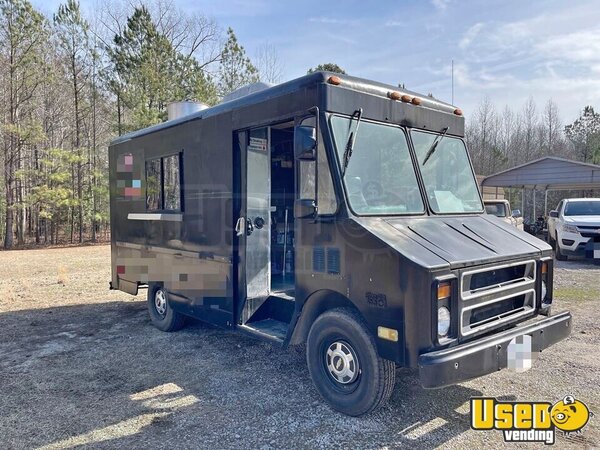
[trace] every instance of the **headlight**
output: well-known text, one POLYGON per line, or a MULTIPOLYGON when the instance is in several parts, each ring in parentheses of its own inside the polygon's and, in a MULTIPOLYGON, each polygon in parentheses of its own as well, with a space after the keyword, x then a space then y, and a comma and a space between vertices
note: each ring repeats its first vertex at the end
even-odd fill
POLYGON ((542 281, 541 284, 541 299, 543 302, 546 297, 547 293, 547 287, 545 281, 542 281))
POLYGON ((450 317, 450 311, 444 306, 438 307, 438 335, 443 337, 447 335, 449 331, 451 318, 450 317))
POLYGON ((576 226, 575 225, 563 224, 562 227, 562 231, 565 232, 580 234, 576 226))

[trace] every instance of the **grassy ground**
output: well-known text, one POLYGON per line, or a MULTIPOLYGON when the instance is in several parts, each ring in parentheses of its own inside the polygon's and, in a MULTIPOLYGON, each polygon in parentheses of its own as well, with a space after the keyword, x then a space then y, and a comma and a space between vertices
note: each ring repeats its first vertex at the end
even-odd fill
POLYGON ((469 403, 470 396, 493 396, 505 399, 557 401, 569 393, 584 401, 596 414, 582 434, 568 438, 558 435, 558 446, 571 448, 600 447, 600 358, 596 357, 600 346, 599 267, 590 264, 565 262, 556 265, 555 311, 570 309, 574 316, 573 336, 542 353, 531 371, 521 374, 504 371, 442 390, 426 391, 420 388, 414 372, 399 369, 396 389, 388 406, 365 418, 349 418, 331 411, 321 400, 310 381, 301 349, 283 350, 232 332, 193 322, 179 333, 163 334, 150 325, 143 298, 108 290, 110 255, 109 246, 91 247, 0 252, 0 377, 3 386, 0 401, 0 448, 256 448, 345 447, 360 448, 431 447, 466 448, 503 447, 502 433, 470 430, 469 403))

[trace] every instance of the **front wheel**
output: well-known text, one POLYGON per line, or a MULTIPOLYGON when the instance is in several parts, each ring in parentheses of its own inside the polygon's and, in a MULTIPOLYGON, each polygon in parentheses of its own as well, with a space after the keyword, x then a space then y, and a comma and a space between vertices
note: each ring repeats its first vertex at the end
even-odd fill
POLYGON ((325 312, 316 319, 310 330, 307 341, 307 364, 312 379, 321 396, 336 410, 351 416, 359 416, 372 412, 387 402, 393 390, 395 382, 395 363, 378 357, 375 341, 358 314, 351 309, 341 308, 325 312))
POLYGON ((163 331, 168 332, 177 331, 183 327, 184 323, 184 316, 173 310, 168 301, 168 292, 163 286, 157 285, 150 285, 148 289, 148 294, 147 301, 150 318, 154 326, 163 331))
POLYGON ((556 259, 559 261, 564 261, 568 259, 568 257, 561 252, 559 241, 558 240, 559 238, 558 235, 554 243, 555 255, 556 259))
POLYGON ((552 237, 549 231, 548 230, 547 237, 547 242, 554 250, 556 243, 556 242, 552 237))

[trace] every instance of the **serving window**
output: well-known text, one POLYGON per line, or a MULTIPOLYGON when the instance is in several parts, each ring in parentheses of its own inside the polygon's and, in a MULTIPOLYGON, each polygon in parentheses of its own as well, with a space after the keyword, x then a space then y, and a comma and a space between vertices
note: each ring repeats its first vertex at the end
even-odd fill
POLYGON ((147 160, 145 165, 146 173, 146 209, 149 211, 179 211, 182 209, 181 204, 181 153, 168 156, 147 160))

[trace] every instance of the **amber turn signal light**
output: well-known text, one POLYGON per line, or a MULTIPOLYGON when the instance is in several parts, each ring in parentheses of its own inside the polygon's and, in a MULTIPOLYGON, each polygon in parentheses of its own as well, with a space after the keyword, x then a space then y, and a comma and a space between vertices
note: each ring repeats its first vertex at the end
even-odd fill
POLYGON ((438 300, 440 300, 448 298, 451 296, 451 284, 448 282, 442 282, 438 284, 437 296, 438 300))
POLYGON ((543 274, 547 274, 548 272, 548 262, 544 262, 542 263, 541 272, 543 274))

